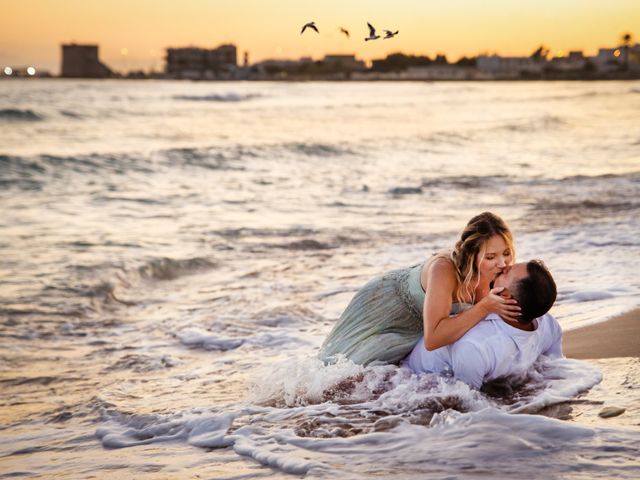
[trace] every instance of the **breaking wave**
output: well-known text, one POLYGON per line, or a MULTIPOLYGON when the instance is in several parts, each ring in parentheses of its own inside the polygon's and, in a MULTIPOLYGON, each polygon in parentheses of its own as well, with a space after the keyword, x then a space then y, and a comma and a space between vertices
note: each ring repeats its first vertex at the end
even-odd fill
POLYGON ((551 115, 544 115, 539 117, 524 121, 516 121, 500 125, 499 125, 494 129, 500 131, 531 133, 531 132, 548 130, 562 128, 568 125, 568 122, 559 116, 551 115))
POLYGON ((38 114, 30 109, 23 109, 8 108, 4 109, 0 109, 0 121, 26 121, 31 122, 44 120, 43 116, 38 114))
POLYGON ((227 103, 229 102, 234 103, 257 99, 263 96, 260 94, 249 94, 227 93, 225 94, 192 95, 179 95, 173 96, 174 99, 187 101, 208 102, 218 102, 227 103))
POLYGON ((190 258, 178 260, 164 257, 152 260, 142 266, 138 267, 137 271, 142 278, 162 281, 173 280, 183 276, 197 274, 214 268, 218 265, 209 259, 201 257, 190 258))

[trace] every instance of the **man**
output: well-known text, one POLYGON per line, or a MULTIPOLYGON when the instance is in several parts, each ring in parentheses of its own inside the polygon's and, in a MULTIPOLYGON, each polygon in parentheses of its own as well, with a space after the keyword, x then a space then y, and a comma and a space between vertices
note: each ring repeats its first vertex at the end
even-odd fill
POLYGON ((501 295, 510 295, 517 300, 522 310, 520 320, 516 322, 506 320, 495 314, 490 314, 455 343, 430 351, 426 350, 423 337, 416 345, 404 363, 416 373, 430 372, 451 375, 477 389, 485 382, 498 378, 523 373, 530 368, 539 356, 562 357, 562 331, 560 325, 548 312, 557 297, 556 285, 550 273, 541 261, 533 260, 526 263, 518 263, 506 269, 495 280, 494 287, 505 287, 501 295))

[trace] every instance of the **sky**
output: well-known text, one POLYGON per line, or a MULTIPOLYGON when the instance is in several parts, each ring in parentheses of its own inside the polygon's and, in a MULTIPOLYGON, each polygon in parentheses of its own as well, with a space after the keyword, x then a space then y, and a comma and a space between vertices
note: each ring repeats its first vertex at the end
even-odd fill
POLYGON ((0 0, 0 66, 24 67, 32 65, 58 74, 61 60, 61 43, 99 44, 101 60, 115 70, 163 70, 165 48, 192 46, 214 48, 224 43, 234 43, 238 48, 238 62, 247 51, 250 64, 269 58, 298 58, 304 56, 320 59, 327 54, 353 54, 366 61, 399 52, 432 56, 445 53, 449 60, 486 53, 497 53, 504 56, 527 56, 543 43, 554 54, 576 50, 592 56, 600 48, 618 46, 622 33, 629 32, 640 41, 640 0, 289 0, 0 0), (400 30, 394 39, 363 42, 368 33, 367 20, 378 29, 400 30), (301 26, 313 19, 321 32, 308 31, 300 35, 301 26), (346 39, 338 27, 348 28, 352 36, 346 39))

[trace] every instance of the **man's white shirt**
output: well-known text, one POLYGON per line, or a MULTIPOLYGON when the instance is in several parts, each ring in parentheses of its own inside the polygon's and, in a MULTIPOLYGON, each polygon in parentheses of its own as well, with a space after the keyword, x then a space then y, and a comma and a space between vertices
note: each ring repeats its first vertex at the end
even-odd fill
POLYGON ((479 388, 487 381, 506 376, 521 374, 527 371, 541 355, 552 357, 562 357, 562 329, 553 316, 548 314, 534 320, 535 331, 520 330, 506 323, 497 314, 490 314, 471 329, 456 342, 432 351, 426 350, 423 337, 416 345, 404 362, 411 370, 417 373, 432 372, 454 377, 475 388, 479 388))

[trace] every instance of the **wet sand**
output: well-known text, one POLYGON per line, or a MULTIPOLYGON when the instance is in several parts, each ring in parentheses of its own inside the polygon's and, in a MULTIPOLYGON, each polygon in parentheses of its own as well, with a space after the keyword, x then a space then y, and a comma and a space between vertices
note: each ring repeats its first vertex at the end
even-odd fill
POLYGON ((564 336, 563 347, 565 355, 570 358, 583 359, 595 359, 625 357, 640 357, 640 308, 615 317, 609 321, 565 332, 564 336))
POLYGON ((601 370, 603 377, 602 382, 573 400, 548 407, 539 413, 563 420, 570 420, 589 425, 598 426, 640 427, 640 309, 636 309, 602 323, 566 332, 564 336, 564 352, 567 357, 585 360, 595 365, 601 370))

